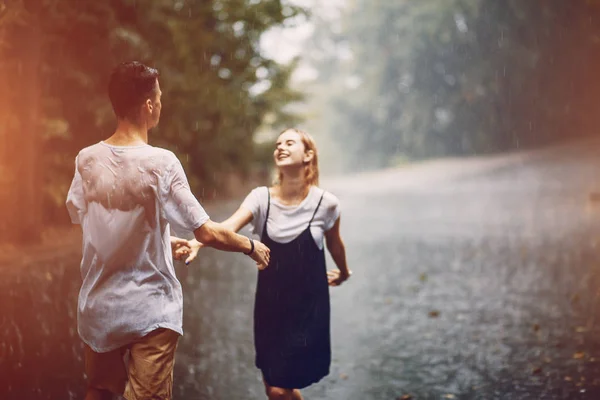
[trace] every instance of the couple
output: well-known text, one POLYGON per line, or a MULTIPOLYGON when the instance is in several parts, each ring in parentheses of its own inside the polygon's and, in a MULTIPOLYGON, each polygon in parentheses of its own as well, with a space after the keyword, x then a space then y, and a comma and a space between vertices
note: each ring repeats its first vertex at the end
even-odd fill
POLYGON ((254 314, 256 365, 262 372, 268 399, 302 399, 299 389, 318 381, 328 374, 331 357, 328 285, 337 286, 350 277, 339 229, 339 204, 335 196, 318 188, 318 171, 316 147, 309 134, 290 128, 279 136, 273 153, 279 178, 274 186, 254 188, 235 213, 223 223, 213 222, 192 193, 180 162, 172 152, 148 145, 147 131, 158 124, 161 108, 161 94, 158 71, 135 61, 118 65, 111 75, 108 93, 119 123, 115 132, 109 139, 84 149, 77 155, 75 172, 66 203, 72 222, 81 225, 83 230, 82 285, 78 300, 78 332, 84 343, 86 376, 89 380, 85 399, 111 399, 114 393, 129 399, 172 399, 174 355, 182 328, 182 289, 174 271, 172 255, 192 261, 202 246, 246 254, 256 262, 259 271, 254 314), (261 242, 234 233, 251 222, 255 233, 261 237, 261 242), (339 270, 326 271, 323 247, 325 242, 339 270), (177 232, 193 232, 195 240, 188 241, 171 235, 171 227, 177 232))

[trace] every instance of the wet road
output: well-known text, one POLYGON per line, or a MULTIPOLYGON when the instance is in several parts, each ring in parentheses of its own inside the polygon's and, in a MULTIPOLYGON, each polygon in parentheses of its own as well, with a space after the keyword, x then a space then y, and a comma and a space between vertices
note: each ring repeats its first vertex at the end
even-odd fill
MULTIPOLYGON (((353 276, 345 285, 331 290, 332 311, 333 364, 330 376, 304 391, 306 399, 347 400, 393 400, 409 394, 418 399, 600 399, 600 327, 597 316, 600 300, 600 204, 589 199, 589 192, 600 191, 600 142, 595 141, 525 154, 467 160, 441 161, 404 169, 323 182, 342 201, 342 231, 353 276)), ((251 261, 243 256, 207 250, 188 270, 179 264, 178 272, 185 290, 184 336, 180 342, 175 373, 176 399, 264 399, 261 379, 253 364, 252 311, 256 272, 251 261)), ((83 390, 81 348, 75 332, 75 304, 79 283, 77 259, 58 259, 5 273, 0 288, 0 399, 79 399, 83 390)), ((217 221, 235 208, 233 202, 210 212, 217 221)))

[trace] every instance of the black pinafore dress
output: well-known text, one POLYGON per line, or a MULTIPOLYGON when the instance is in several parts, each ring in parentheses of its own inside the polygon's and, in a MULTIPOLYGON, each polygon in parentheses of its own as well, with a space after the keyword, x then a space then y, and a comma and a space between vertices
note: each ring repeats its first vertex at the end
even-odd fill
POLYGON ((331 361, 330 328, 330 303, 324 250, 318 248, 310 232, 310 227, 323 198, 324 191, 307 227, 302 233, 289 243, 280 243, 273 240, 268 236, 267 223, 270 207, 270 193, 268 197, 268 203, 261 241, 270 248, 270 263, 266 269, 259 271, 254 308, 254 335, 256 355, 255 364, 262 372, 265 380, 270 386, 301 389, 317 382, 328 374, 331 361))

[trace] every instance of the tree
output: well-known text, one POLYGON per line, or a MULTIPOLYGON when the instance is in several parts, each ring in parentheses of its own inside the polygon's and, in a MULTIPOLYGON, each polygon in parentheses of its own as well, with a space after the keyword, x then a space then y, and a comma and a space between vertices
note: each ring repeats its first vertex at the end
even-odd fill
POLYGON ((537 2, 479 0, 385 1, 355 0, 341 19, 342 28, 337 32, 317 31, 322 48, 311 57, 321 74, 315 85, 326 94, 319 104, 328 106, 326 128, 351 154, 351 168, 365 169, 393 165, 401 160, 449 155, 462 155, 511 149, 527 145, 538 145, 563 138, 568 134, 582 134, 591 123, 594 92, 588 89, 595 81, 593 71, 597 65, 598 51, 595 41, 600 29, 591 22, 598 16, 598 7, 590 2, 567 2, 556 0, 537 2), (577 70, 573 67, 575 60, 585 60, 577 70))
POLYGON ((0 199, 4 215, 0 235, 5 238, 17 234, 33 238, 43 222, 65 221, 64 200, 72 175, 77 151, 110 135, 116 123, 106 94, 107 80, 111 70, 118 62, 135 59, 159 68, 164 98, 163 116, 159 128, 151 133, 151 143, 173 149, 183 161, 194 190, 200 195, 218 187, 229 174, 244 174, 254 160, 252 135, 269 113, 283 119, 296 118, 283 110, 287 102, 297 99, 299 94, 289 89, 287 84, 293 66, 280 65, 261 54, 257 42, 264 31, 304 11, 299 8, 282 5, 280 0, 253 2, 242 0, 160 0, 142 3, 134 0, 110 0, 102 2, 85 2, 74 0, 15 0, 0 3, 0 77, 3 90, 0 94, 0 126, 5 156, 0 163, 2 173, 0 199), (261 93, 255 90, 257 82, 270 87, 261 93), (19 196, 14 190, 18 186, 19 196))
POLYGON ((38 157, 38 151, 40 144, 38 115, 40 111, 40 102, 39 95, 40 77, 39 64, 41 48, 41 36, 37 19, 39 3, 32 1, 22 1, 15 5, 15 9, 7 10, 0 17, 2 22, 0 42, 1 48, 8 48, 6 37, 10 37, 14 40, 7 57, 0 65, 1 89, 8 96, 0 102, 1 109, 0 119, 2 146, 0 170, 2 174, 2 190, 0 194, 0 207, 5 210, 13 210, 13 222, 18 217, 18 224, 8 225, 9 220, 4 218, 0 232, 13 228, 17 239, 37 239, 41 213, 41 202, 36 189, 41 183, 41 167, 38 157), (14 130, 18 135, 7 136, 8 130, 14 130))

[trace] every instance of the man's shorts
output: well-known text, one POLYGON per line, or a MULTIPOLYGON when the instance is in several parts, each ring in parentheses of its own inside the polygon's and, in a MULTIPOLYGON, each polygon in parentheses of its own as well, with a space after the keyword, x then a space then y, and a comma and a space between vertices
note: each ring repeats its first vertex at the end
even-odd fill
POLYGON ((89 346, 85 345, 85 369, 88 379, 88 387, 105 390, 121 395, 128 400, 154 399, 167 400, 172 399, 173 374, 175 352, 180 334, 169 329, 160 328, 133 342, 118 349, 105 353, 96 353, 89 346), (127 364, 124 358, 129 351, 127 364))

